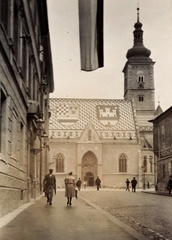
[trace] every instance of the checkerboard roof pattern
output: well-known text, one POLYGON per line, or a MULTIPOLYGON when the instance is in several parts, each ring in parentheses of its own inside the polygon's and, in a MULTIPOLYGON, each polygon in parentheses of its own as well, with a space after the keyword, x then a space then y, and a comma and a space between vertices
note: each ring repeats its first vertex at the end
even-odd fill
POLYGON ((131 101, 122 100, 118 99, 117 100, 109 99, 72 99, 54 98, 50 98, 50 108, 51 114, 50 121, 50 125, 49 130, 84 130, 88 123, 90 122, 94 125, 95 130, 100 131, 104 130, 109 131, 135 131, 135 126, 133 110, 132 103, 131 101), (97 106, 117 106, 119 110, 119 116, 118 120, 116 124, 110 126, 102 124, 97 114, 97 106), (67 112, 69 107, 67 106, 78 106, 78 118, 76 115, 75 121, 70 125, 62 124, 60 120, 60 116, 64 116, 67 112))

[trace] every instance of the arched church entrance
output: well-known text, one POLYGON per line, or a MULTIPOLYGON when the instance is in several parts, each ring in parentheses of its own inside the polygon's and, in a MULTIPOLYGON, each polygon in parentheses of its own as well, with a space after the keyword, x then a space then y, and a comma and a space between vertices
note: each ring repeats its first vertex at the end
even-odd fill
POLYGON ((94 186, 94 182, 97 175, 97 158, 95 154, 91 151, 89 151, 85 153, 82 159, 82 177, 83 181, 86 181, 87 186, 94 186))

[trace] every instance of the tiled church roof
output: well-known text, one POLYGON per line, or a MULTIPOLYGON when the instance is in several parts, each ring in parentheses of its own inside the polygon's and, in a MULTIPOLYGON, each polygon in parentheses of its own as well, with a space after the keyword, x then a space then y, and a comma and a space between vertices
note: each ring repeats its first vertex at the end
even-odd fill
POLYGON ((81 132, 85 129, 89 122, 91 122, 97 132, 101 135, 100 132, 104 131, 108 132, 117 131, 127 131, 132 132, 135 136, 135 124, 133 110, 131 101, 122 100, 104 99, 69 99, 52 98, 50 101, 50 109, 51 113, 50 122, 50 126, 49 131, 65 130, 77 130, 81 132))

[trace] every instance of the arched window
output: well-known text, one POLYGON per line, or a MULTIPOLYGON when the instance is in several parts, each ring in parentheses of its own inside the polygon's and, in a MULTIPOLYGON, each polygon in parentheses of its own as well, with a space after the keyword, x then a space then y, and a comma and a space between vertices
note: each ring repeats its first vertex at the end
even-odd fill
POLYGON ((145 80, 144 82, 144 76, 140 75, 137 77, 138 87, 139 88, 144 88, 144 84, 145 80))
POLYGON ((168 162, 168 172, 171 177, 172 174, 172 162, 168 162))
POLYGON ((144 99, 144 96, 143 95, 139 95, 138 97, 140 102, 141 100, 143 103, 144 99))
POLYGON ((154 163, 150 162, 150 173, 153 173, 153 164, 154 163))
POLYGON ((64 158, 63 154, 59 153, 56 155, 56 172, 64 172, 64 158))
POLYGON ((125 154, 123 153, 122 153, 119 158, 119 172, 127 172, 127 159, 125 154))
POLYGON ((144 76, 138 76, 138 80, 137 78, 138 83, 143 83, 144 81, 144 76))
POLYGON ((144 172, 147 172, 147 156, 144 156, 143 162, 144 172))

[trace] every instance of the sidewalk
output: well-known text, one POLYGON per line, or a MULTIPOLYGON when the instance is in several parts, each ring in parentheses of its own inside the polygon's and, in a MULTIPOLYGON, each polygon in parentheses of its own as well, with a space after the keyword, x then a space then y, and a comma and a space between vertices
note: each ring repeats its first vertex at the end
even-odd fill
POLYGON ((163 191, 155 191, 155 189, 147 189, 145 190, 141 190, 141 192, 150 194, 161 195, 165 196, 172 197, 172 193, 170 196, 168 191, 165 192, 163 191))
MULTIPOLYGON (((170 196, 167 190, 166 192, 160 191, 155 191, 155 189, 153 188, 145 189, 144 191, 142 188, 138 188, 137 187, 136 192, 139 192, 151 194, 162 195, 170 197, 172 197, 172 192, 170 196)), ((118 192, 122 191, 122 192, 126 190, 123 188, 119 189, 113 188, 101 188, 101 191, 118 191, 118 192)), ((82 188, 84 192, 85 191, 95 191, 96 189, 96 187, 87 187, 86 189, 82 188)), ((130 190, 131 192, 131 189, 130 190)))

